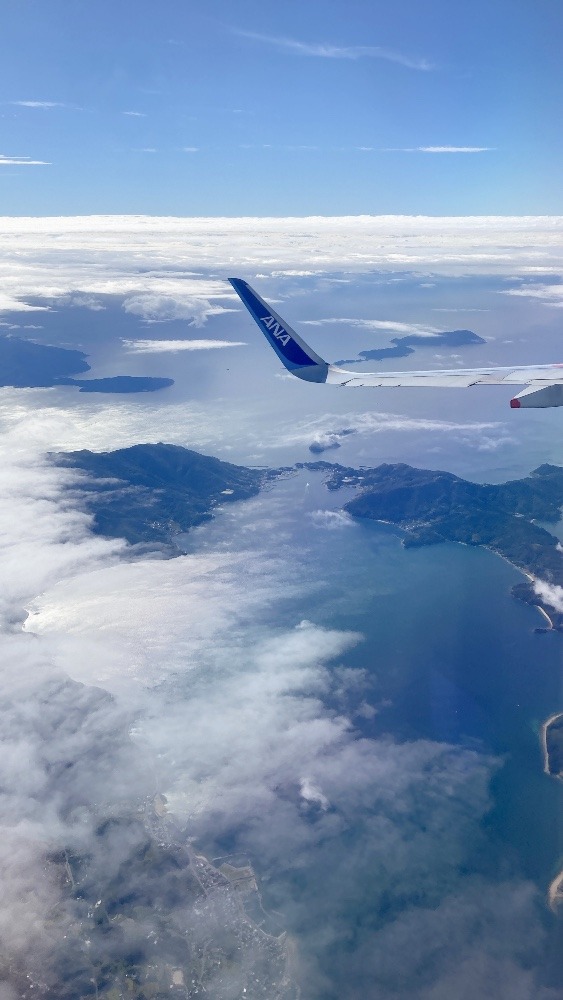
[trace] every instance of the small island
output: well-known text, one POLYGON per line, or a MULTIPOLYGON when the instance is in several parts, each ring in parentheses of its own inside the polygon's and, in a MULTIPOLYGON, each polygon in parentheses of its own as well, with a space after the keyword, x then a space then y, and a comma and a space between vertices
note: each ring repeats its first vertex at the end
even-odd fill
POLYGON ((380 361, 395 358, 404 358, 414 353, 417 347, 459 347, 487 343, 484 339, 470 330, 455 330, 439 333, 415 334, 399 337, 391 338, 392 347, 359 351, 357 359, 344 359, 334 363, 338 365, 356 363, 363 361, 380 361))

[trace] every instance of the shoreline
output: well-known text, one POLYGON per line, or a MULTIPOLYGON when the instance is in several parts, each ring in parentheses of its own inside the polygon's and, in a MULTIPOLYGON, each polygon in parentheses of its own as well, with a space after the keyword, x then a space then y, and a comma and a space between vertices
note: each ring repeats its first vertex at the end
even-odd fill
POLYGON ((538 604, 529 606, 536 607, 539 612, 544 616, 549 625, 549 630, 556 630, 555 626, 553 621, 544 607, 538 604))
POLYGON ((563 869, 553 880, 550 884, 548 890, 548 906, 555 915, 559 906, 563 901, 563 869))
MULTIPOLYGON (((542 725, 540 732, 540 739, 543 755, 543 770, 548 776, 557 780, 562 780, 563 776, 561 773, 554 774, 550 769, 549 764, 549 753, 547 745, 547 736, 550 726, 554 723, 563 718, 563 712, 553 713, 542 725)), ((554 915, 557 915, 559 908, 563 902, 563 870, 561 870, 549 884, 547 892, 547 903, 549 908, 554 915)))
POLYGON ((559 774, 554 774, 549 767, 549 754, 547 746, 547 733, 550 726, 556 721, 563 717, 563 712, 557 712, 552 715, 542 724, 540 732, 540 741, 542 749, 544 766, 543 767, 544 773, 554 778, 560 778, 559 774))

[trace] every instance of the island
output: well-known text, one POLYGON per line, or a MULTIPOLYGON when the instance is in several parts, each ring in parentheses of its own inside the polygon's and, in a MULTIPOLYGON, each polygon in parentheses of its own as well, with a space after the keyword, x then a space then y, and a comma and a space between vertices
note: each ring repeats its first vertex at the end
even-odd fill
POLYGON ((175 382, 171 378, 147 376, 132 376, 123 375, 117 376, 79 380, 80 379, 63 378, 57 379, 53 386, 66 385, 73 386, 83 393, 102 393, 123 394, 147 392, 152 392, 172 386, 175 382))
POLYGON ((50 388, 60 386, 74 386, 81 392, 124 393, 153 392, 173 385, 173 379, 158 377, 141 377, 125 375, 101 378, 76 379, 72 376, 90 371, 90 365, 86 362, 87 355, 81 351, 41 344, 8 334, 0 335, 0 386, 9 386, 17 388, 50 388))
POLYGON ((484 339, 470 330, 456 330, 439 333, 415 334, 390 339, 393 347, 360 351, 356 359, 343 359, 334 363, 338 365, 354 363, 373 360, 378 361, 394 358, 403 358, 413 354, 417 347, 459 347, 487 343, 484 339))

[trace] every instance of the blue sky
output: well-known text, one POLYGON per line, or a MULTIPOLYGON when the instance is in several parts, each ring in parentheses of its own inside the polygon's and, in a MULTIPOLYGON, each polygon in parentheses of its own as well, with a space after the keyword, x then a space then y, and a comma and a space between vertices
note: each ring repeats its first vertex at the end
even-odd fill
POLYGON ((204 4, 165 0, 157 5, 146 0, 87 3, 77 0, 4 0, 0 63, 2 132, 0 147, 0 214, 140 213, 185 215, 434 214, 549 214, 563 212, 560 173, 563 140, 560 128, 562 77, 560 49, 563 9, 551 0, 492 0, 461 4, 434 0, 398 0, 394 3, 323 0, 274 2, 210 0, 204 4))

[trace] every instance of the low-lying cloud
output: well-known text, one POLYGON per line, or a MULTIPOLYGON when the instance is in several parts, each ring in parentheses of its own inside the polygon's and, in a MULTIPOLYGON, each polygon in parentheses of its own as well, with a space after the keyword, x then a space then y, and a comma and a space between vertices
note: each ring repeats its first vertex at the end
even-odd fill
POLYGON ((154 353, 173 353, 179 351, 190 351, 220 349, 232 347, 247 346, 244 342, 204 339, 198 340, 130 340, 124 339, 122 342, 124 347, 128 352, 137 354, 154 353))
POLYGON ((533 583, 533 588, 535 592, 544 602, 557 611, 563 613, 563 588, 558 585, 551 584, 546 581, 537 578, 533 583))
POLYGON ((28 166, 51 165, 48 161, 38 160, 33 159, 29 156, 13 156, 4 154, 0 154, 0 166, 28 166))
POLYGON ((326 414, 289 426, 277 428, 276 440, 271 442, 270 447, 284 447, 288 445, 307 444, 314 453, 337 448, 349 435, 374 435, 386 433, 419 434, 417 433, 454 436, 465 446, 480 449, 486 444, 488 449, 494 441, 497 447, 512 441, 503 423, 478 421, 459 422, 446 420, 412 417, 394 413, 369 411, 343 414, 338 415, 339 424, 335 427, 335 418, 333 414, 326 414))
POLYGON ((416 336, 427 337, 441 333, 443 329, 430 326, 423 326, 391 320, 383 320, 352 318, 336 318, 332 317, 315 320, 306 320, 301 322, 301 325, 322 326, 329 324, 342 324, 357 328, 369 330, 378 330, 391 331, 416 336))
MULTIPOLYGON (((438 275, 556 273, 563 271, 563 220, 558 217, 487 217, 443 218, 387 216, 224 219, 97 216, 86 218, 0 218, 0 248, 6 251, 0 261, 1 310, 15 309, 77 293, 94 296, 121 296, 128 311, 150 322, 181 319, 200 326, 207 317, 238 306, 238 300, 224 280, 236 271, 246 277, 309 274, 330 278, 336 271, 360 274, 376 270, 386 271, 409 270, 438 275)), ((43 160, 2 155, 0 165, 47 165, 43 160)))

